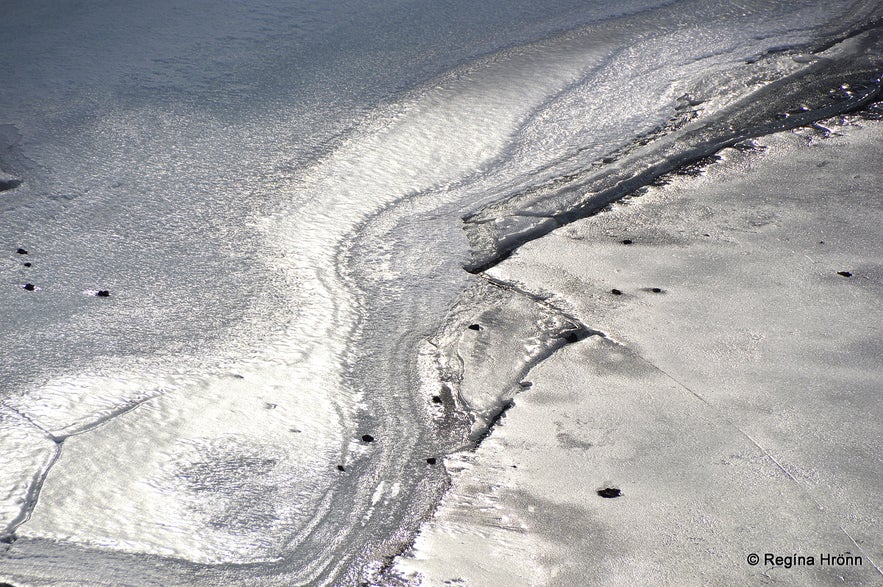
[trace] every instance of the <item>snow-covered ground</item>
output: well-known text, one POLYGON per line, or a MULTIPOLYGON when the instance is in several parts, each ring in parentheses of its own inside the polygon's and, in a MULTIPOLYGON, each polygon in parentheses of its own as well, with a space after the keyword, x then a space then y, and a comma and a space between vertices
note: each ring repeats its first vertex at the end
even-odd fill
POLYGON ((883 291, 883 202, 880 191, 883 124, 854 118, 843 126, 828 120, 829 138, 816 128, 764 137, 751 152, 726 148, 701 177, 679 177, 525 245, 490 272, 495 278, 556 303, 598 333, 561 349, 525 376, 526 388, 478 450, 454 455, 448 462, 454 485, 400 569, 423 575, 423 585, 835 585, 876 585, 883 579, 883 483, 883 411, 880 400, 883 365, 881 298, 883 291), (619 489, 620 497, 600 497, 603 489, 619 489), (757 567, 747 563, 750 554, 761 556, 757 567), (766 554, 784 558, 770 565, 766 554))

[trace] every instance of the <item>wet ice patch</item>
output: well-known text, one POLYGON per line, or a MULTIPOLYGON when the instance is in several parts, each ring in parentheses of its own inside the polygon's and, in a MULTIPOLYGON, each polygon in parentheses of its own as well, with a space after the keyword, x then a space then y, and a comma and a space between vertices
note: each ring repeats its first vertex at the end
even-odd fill
POLYGON ((7 407, 0 407, 0 477, 0 540, 8 536, 20 524, 27 520, 31 504, 38 494, 43 476, 57 453, 57 446, 47 433, 17 413, 7 407))
MULTIPOLYGON (((260 379, 243 367, 244 377, 218 377, 181 384, 141 403, 137 410, 124 411, 96 425, 65 438, 61 457, 52 468, 32 518, 19 532, 23 537, 58 539, 120 551, 170 556, 206 564, 275 561, 286 547, 299 539, 314 517, 324 515, 322 504, 332 480, 331 464, 341 461, 340 418, 333 407, 284 384, 286 376, 266 366, 260 379), (267 402, 277 405, 267 410, 267 402)), ((59 427, 67 421, 58 418, 59 427)))
POLYGON ((487 281, 478 284, 465 292, 451 312, 451 318, 438 335, 439 362, 442 379, 454 389, 460 400, 472 413, 474 420, 470 434, 473 439, 479 439, 496 419, 510 404, 512 398, 527 387, 520 383, 535 364, 565 344, 576 341, 587 332, 581 324, 551 304, 503 283, 487 281))

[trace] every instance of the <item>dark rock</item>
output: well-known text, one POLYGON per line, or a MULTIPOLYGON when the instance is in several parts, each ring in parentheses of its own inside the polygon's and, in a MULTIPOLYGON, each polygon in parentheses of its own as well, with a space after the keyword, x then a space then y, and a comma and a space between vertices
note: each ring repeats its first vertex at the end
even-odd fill
POLYGON ((597 491, 597 494, 603 498, 616 498, 622 496, 622 492, 617 488, 605 488, 597 491))
POLYGON ((0 174, 0 191, 4 191, 13 189, 21 185, 22 181, 19 179, 6 176, 7 177, 2 177, 3 174, 0 174))
POLYGON ((337 465, 337 470, 341 472, 343 472, 345 471, 345 467, 342 465, 337 465))
POLYGON ((819 244, 825 244, 825 241, 819 241, 819 244))
POLYGON ((29 262, 25 262, 24 261, 23 266, 26 267, 30 268, 32 265, 33 264, 29 262))
POLYGON ((28 251, 22 248, 18 248, 16 251, 17 254, 23 255, 27 255, 28 253, 28 251))
POLYGON ((625 239, 620 242, 624 245, 628 245, 633 244, 633 241, 630 239, 625 239))
POLYGON ((852 273, 848 271, 840 271, 836 273, 844 277, 851 277, 852 275, 852 273))
POLYGON ((440 404, 443 403, 441 398, 439 395, 436 395, 432 396, 432 402, 436 404, 440 404))
POLYGON ((657 287, 653 287, 650 291, 654 293, 662 293, 663 291, 662 289, 657 287))
POLYGON ((481 326, 478 324, 472 324, 468 326, 468 328, 475 331, 479 331, 481 330, 481 326))
POLYGON ((107 290, 99 290, 95 295, 98 297, 109 297, 111 293, 107 290))
POLYGON ((622 295, 623 292, 620 290, 615 288, 611 290, 611 293, 614 295, 622 295))
POLYGON ((575 343, 579 341, 579 337, 577 333, 573 332, 569 332, 571 333, 567 333, 564 337, 564 340, 569 343, 575 343))
POLYGON ((34 291, 35 289, 35 285, 30 283, 28 283, 24 285, 23 288, 28 291, 34 291))
POLYGON ((427 464, 431 465, 435 465, 437 461, 436 458, 432 457, 426 459, 427 464))
POLYGON ((15 587, 15 586, 9 583, 0 583, 0 587, 15 587))
POLYGON ((374 437, 368 434, 364 434, 361 438, 363 442, 370 443, 374 441, 374 437))

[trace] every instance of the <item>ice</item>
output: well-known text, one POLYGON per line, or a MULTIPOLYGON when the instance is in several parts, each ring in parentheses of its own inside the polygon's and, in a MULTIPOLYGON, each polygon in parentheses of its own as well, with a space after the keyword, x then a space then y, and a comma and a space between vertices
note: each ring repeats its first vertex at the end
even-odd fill
MULTIPOLYGON (((279 378, 271 396, 266 386, 256 385, 251 376, 228 377, 205 384, 178 385, 91 431, 65 439, 61 459, 53 468, 31 522, 18 533, 25 538, 51 538, 133 552, 155 553, 205 563, 270 561, 279 557, 282 550, 316 515, 332 477, 332 464, 338 461, 341 441, 334 434, 340 427, 336 413, 307 394, 288 388, 279 378)), ((266 381, 273 375, 265 369, 259 376, 266 381)))
POLYGON ((564 312, 547 301, 535 298, 515 288, 491 281, 475 286, 464 294, 445 321, 445 327, 434 342, 438 349, 438 360, 443 379, 454 391, 459 399, 475 418, 470 435, 477 440, 483 436, 516 394, 527 386, 522 380, 531 368, 563 345, 590 334, 564 312))
MULTIPOLYGON (((635 184, 676 163, 681 131, 707 113, 718 124, 752 125, 757 97, 774 97, 790 108, 817 96, 819 74, 847 64, 853 74, 874 59, 871 31, 854 35, 878 9, 870 4, 844 2, 581 2, 437 3, 403 8, 400 2, 322 4, 262 0, 239 6, 213 2, 133 4, 31 2, 8 10, 0 71, 0 167, 23 182, 0 197, 0 395, 16 461, 8 492, 8 517, 0 580, 24 584, 384 584, 421 523, 432 515, 449 481, 446 467, 470 469, 468 451, 516 393, 528 387, 523 375, 558 348, 577 348, 595 332, 575 301, 558 291, 537 294, 531 281, 487 283, 462 269, 470 253, 461 218, 482 218, 491 248, 512 248, 571 219, 573 186, 596 171, 613 178, 632 160, 635 184), (739 118, 716 116, 747 96, 739 118), (26 267, 16 248, 28 249, 26 267)), ((475 493, 458 497, 521 538, 507 542, 526 560, 536 546, 521 515, 475 493)), ((860 101, 876 90, 872 85, 840 90, 838 98, 860 101)), ((493 535, 463 515, 459 528, 477 540, 493 535)), ((591 442, 562 429, 569 447, 591 442)), ((553 576, 536 564, 532 581, 553 576)), ((788 112, 788 125, 805 115, 788 112)))
POLYGON ((3 472, 0 478, 0 539, 6 539, 21 524, 27 521, 34 501, 38 496, 46 473, 58 455, 58 446, 48 433, 20 414, 4 406, 0 411, 0 468, 3 472))

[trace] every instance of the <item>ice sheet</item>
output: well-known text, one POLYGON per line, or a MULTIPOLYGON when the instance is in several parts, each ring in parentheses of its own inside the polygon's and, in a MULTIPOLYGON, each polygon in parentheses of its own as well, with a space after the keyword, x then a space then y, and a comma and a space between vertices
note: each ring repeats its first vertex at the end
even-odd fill
MULTIPOLYGON (((662 138, 701 100, 715 112, 768 79, 813 66, 804 50, 847 37, 878 8, 862 2, 608 2, 494 3, 444 2, 404 11, 398 2, 319 5, 264 0, 241 7, 202 1, 188 6, 29 3, 9 12, 0 75, 0 105, 12 124, 0 126, 3 168, 23 181, 0 198, 2 305, 0 316, 0 393, 10 409, 61 442, 61 456, 47 475, 37 506, 2 557, 2 580, 49 584, 353 584, 390 581, 390 561, 405 548, 448 484, 443 456, 470 443, 468 420, 492 418, 529 366, 559 346, 571 320, 513 296, 490 321, 488 353, 463 341, 463 355, 486 356, 481 385, 455 390, 437 380, 431 338, 461 293, 480 279, 461 271, 469 253, 460 218, 501 199, 578 174, 648 138, 662 138), (707 95, 685 98, 682 78, 700 82, 707 95)), ((32 473, 17 467, 8 510, 15 511, 27 477, 45 472, 46 440, 29 428, 15 429, 32 473)), ((528 229, 553 222, 534 216, 528 229)))

